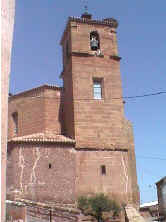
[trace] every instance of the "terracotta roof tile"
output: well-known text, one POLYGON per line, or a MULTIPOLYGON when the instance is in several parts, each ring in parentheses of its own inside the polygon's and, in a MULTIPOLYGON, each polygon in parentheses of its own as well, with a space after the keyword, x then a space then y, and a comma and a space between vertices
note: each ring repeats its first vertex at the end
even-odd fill
POLYGON ((20 96, 25 96, 29 94, 29 93, 38 92, 36 91, 41 91, 43 89, 47 88, 48 89, 61 90, 64 88, 56 85, 51 85, 45 84, 40 86, 27 90, 26 90, 22 92, 16 93, 18 94, 10 95, 10 99, 13 98, 15 98, 16 96, 16 98, 20 96))
POLYGON ((11 138, 13 139, 8 140, 8 142, 51 142, 55 143, 53 142, 64 143, 72 143, 74 144, 75 142, 76 141, 72 139, 63 135, 58 135, 51 132, 46 132, 42 133, 39 133, 28 135, 17 137, 11 138))

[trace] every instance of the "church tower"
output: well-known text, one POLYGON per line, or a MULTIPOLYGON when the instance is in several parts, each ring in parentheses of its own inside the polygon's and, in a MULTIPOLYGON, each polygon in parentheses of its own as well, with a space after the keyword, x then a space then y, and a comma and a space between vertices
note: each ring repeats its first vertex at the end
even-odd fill
POLYGON ((63 70, 61 76, 63 80, 63 87, 45 85, 11 96, 9 100, 9 125, 8 156, 7 193, 9 199, 24 199, 39 202, 65 204, 75 204, 79 196, 84 195, 91 195, 99 193, 103 193, 123 204, 131 204, 139 206, 139 191, 137 182, 135 152, 132 126, 130 122, 125 118, 124 113, 120 72, 120 59, 117 48, 116 30, 118 26, 118 22, 112 18, 101 20, 94 20, 91 15, 84 13, 81 18, 69 17, 61 42, 63 50, 63 70))
POLYGON ((79 18, 69 17, 61 42, 63 50, 63 70, 61 75, 64 85, 63 103, 64 127, 64 134, 70 137, 76 141, 75 150, 76 148, 76 192, 77 196, 84 194, 99 193, 103 192, 124 202, 139 204, 139 193, 137 184, 136 165, 133 136, 131 123, 125 119, 122 95, 122 90, 120 72, 120 58, 118 54, 116 32, 119 23, 115 19, 111 18, 100 20, 93 20, 91 14, 85 13, 79 18))
POLYGON ((119 147, 122 124, 122 121, 124 117, 122 95, 122 91, 120 75, 120 68, 119 64, 120 58, 118 55, 116 37, 116 29, 118 25, 117 21, 113 19, 106 19, 102 21, 97 21, 91 20, 91 15, 87 16, 85 13, 81 19, 75 18, 70 18, 62 40, 63 50, 63 64, 64 70, 62 74, 62 77, 64 81, 65 117, 65 130, 68 136, 76 139, 77 147, 84 148, 96 148, 98 145, 101 148, 108 148, 115 145, 119 147))

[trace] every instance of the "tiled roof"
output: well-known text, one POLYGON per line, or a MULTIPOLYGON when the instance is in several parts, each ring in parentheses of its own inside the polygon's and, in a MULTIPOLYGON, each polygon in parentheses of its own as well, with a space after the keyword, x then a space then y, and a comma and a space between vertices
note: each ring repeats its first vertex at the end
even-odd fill
POLYGON ((29 94, 29 93, 41 91, 43 89, 47 88, 48 89, 61 90, 64 88, 56 85, 51 85, 45 84, 25 91, 18 93, 14 95, 12 95, 14 94, 10 95, 10 99, 13 98, 20 96, 25 96, 29 94))
POLYGON ((154 201, 146 203, 140 205, 140 208, 149 207, 154 206, 158 204, 158 201, 154 201))
POLYGON ((51 132, 46 132, 42 133, 38 133, 24 136, 16 137, 15 137, 7 141, 10 142, 50 142, 55 143, 53 142, 62 143, 70 143, 74 144, 75 142, 76 141, 72 139, 63 135, 57 135, 51 132))

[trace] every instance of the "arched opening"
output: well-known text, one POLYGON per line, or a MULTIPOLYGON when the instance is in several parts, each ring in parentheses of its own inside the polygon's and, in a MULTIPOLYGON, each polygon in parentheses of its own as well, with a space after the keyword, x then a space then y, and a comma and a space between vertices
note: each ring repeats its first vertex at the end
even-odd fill
POLYGON ((90 34, 90 46, 92 51, 98 51, 96 50, 100 49, 100 40, 99 35, 97 31, 92 31, 90 34))

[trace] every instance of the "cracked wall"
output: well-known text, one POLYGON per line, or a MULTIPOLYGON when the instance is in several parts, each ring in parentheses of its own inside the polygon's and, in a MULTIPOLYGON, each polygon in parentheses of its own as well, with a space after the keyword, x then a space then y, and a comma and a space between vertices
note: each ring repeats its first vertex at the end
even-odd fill
POLYGON ((10 165, 11 174, 15 176, 9 179, 10 183, 8 186, 8 192, 10 199, 16 197, 28 199, 36 201, 56 201, 62 203, 73 203, 77 197, 83 194, 103 193, 107 194, 111 197, 116 199, 120 202, 127 203, 132 202, 132 182, 129 167, 128 151, 102 150, 98 150, 91 151, 76 150, 71 147, 66 147, 37 144, 24 144, 20 145, 14 144, 10 148, 9 156, 12 163, 12 169, 10 165), (101 166, 105 164, 106 170, 106 175, 101 175, 101 166), (49 164, 51 164, 51 168, 49 168, 49 164))
POLYGON ((128 157, 128 151, 93 151, 77 151, 77 179, 76 183, 77 191, 77 196, 82 195, 86 193, 90 194, 103 192, 103 193, 107 194, 112 198, 116 199, 120 202, 128 203, 132 197, 131 180, 129 172, 128 157), (102 165, 105 165, 106 169, 106 174, 102 175, 101 168, 102 165))
POLYGON ((18 145, 14 144, 10 149, 9 156, 12 162, 12 169, 10 166, 10 171, 12 171, 10 175, 15 175, 9 180, 11 184, 8 184, 8 193, 10 198, 18 197, 38 201, 56 201, 64 203, 69 203, 73 202, 75 195, 75 152, 72 151, 72 148, 52 145, 46 145, 28 144, 18 145), (51 163, 51 168, 48 167, 51 163))

